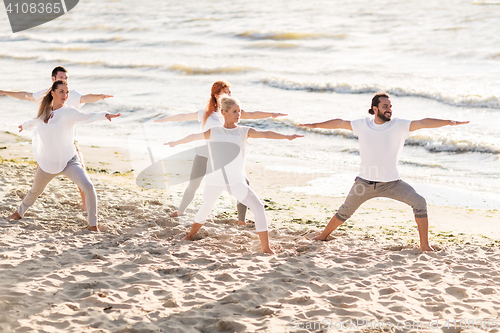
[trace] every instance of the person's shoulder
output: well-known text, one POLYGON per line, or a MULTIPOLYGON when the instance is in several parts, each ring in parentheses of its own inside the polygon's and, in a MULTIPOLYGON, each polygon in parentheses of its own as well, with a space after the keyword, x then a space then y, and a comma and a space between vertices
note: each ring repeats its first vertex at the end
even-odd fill
POLYGON ((205 113, 205 109, 200 109, 197 111, 198 119, 201 122, 203 119, 205 113))
POLYGON ((51 88, 47 88, 36 92, 32 94, 34 100, 37 101, 41 100, 47 93, 50 89, 51 88))
POLYGON ((396 118, 398 117, 394 118, 393 117, 392 121, 397 124, 401 126, 403 126, 411 123, 413 121, 411 120, 400 118, 396 118))
POLYGON ((71 90, 70 91, 70 96, 72 94, 76 94, 82 96, 83 96, 81 93, 74 89, 73 89, 71 90))
POLYGON ((358 125, 367 125, 371 122, 372 118, 370 117, 363 117, 365 118, 360 118, 353 120, 350 121, 351 125, 357 126, 358 125))

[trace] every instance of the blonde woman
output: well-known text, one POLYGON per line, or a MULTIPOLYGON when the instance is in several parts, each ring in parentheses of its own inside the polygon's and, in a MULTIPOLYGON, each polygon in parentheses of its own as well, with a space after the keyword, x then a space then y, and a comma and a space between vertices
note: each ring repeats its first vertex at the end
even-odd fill
MULTIPOLYGON (((222 95, 231 95, 230 83, 223 81, 215 81, 211 88, 211 95, 205 108, 193 113, 181 114, 176 115, 156 120, 154 122, 181 121, 191 121, 198 120, 201 124, 201 131, 203 132, 215 127, 224 125, 224 119, 219 111, 220 107, 218 98, 222 95)), ((195 196, 195 192, 199 187, 206 173, 208 156, 206 156, 200 151, 194 158, 189 184, 183 195, 178 209, 169 215, 175 217, 182 215, 195 196)), ((253 119, 274 118, 287 115, 287 114, 258 111, 252 112, 248 112, 241 110, 241 119, 253 119)), ((241 226, 245 224, 245 220, 247 208, 244 204, 237 203, 238 222, 241 226)))
POLYGON ((240 202, 251 209, 255 216, 255 222, 256 230, 260 239, 262 252, 274 254, 269 245, 268 224, 263 205, 255 193, 246 182, 245 167, 245 149, 248 138, 286 139, 292 140, 302 136, 297 134, 285 135, 271 131, 258 131, 250 127, 237 125, 242 114, 239 101, 227 95, 221 97, 220 102, 221 113, 224 119, 224 125, 212 128, 202 133, 193 134, 177 141, 169 142, 164 144, 172 147, 198 140, 209 140, 209 144, 218 143, 227 143, 227 147, 214 145, 209 146, 210 155, 208 165, 212 166, 218 164, 223 166, 218 170, 212 167, 212 171, 206 175, 205 187, 203 195, 203 203, 195 218, 195 221, 190 231, 182 240, 193 240, 196 234, 206 221, 222 191, 226 190, 240 202), (217 160, 224 156, 224 150, 232 145, 237 146, 239 152, 236 158, 226 165, 217 160), (217 149, 223 150, 217 153, 217 149))
POLYGON ((99 231, 97 224, 97 197, 94 187, 79 158, 74 143, 74 129, 75 125, 106 119, 110 120, 122 114, 96 113, 83 113, 72 107, 64 105, 69 96, 69 89, 66 81, 59 80, 54 82, 51 88, 42 100, 37 117, 20 125, 20 131, 34 129, 32 144, 33 154, 38 165, 32 187, 24 198, 19 208, 8 219, 20 220, 27 210, 31 207, 50 181, 58 175, 64 175, 74 182, 85 193, 88 216, 88 221, 92 231, 99 231))

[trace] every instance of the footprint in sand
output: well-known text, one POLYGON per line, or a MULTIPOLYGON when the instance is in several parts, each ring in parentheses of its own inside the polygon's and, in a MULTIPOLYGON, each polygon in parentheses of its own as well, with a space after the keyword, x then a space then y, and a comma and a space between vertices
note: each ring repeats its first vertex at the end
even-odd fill
POLYGON ((466 291, 466 289, 458 287, 449 287, 445 289, 446 292, 452 296, 453 296, 460 300, 465 298, 469 297, 466 291))

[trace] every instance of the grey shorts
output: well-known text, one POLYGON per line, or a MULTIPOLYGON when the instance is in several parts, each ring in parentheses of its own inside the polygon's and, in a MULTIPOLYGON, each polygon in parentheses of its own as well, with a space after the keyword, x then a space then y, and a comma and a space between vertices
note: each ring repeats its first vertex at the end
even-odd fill
POLYGON ((359 177, 356 177, 355 181, 345 201, 338 210, 335 216, 341 221, 345 221, 350 218, 360 205, 366 201, 373 198, 382 197, 390 198, 410 205, 413 209, 415 217, 420 218, 427 217, 427 207, 425 199, 416 192, 414 188, 402 180, 398 180, 389 182, 376 182, 368 181, 359 177))

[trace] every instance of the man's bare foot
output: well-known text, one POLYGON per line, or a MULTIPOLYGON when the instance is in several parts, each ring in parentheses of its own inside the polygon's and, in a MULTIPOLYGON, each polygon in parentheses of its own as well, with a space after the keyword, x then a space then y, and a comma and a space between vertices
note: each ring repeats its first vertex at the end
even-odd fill
POLYGON ((192 241, 194 240, 194 236, 192 236, 188 234, 189 235, 187 235, 181 239, 184 241, 192 241))
POLYGON ((20 220, 21 218, 21 217, 17 211, 15 211, 15 212, 11 214, 8 218, 10 220, 20 220))
POLYGON ((312 240, 322 241, 326 241, 327 239, 327 237, 323 237, 320 235, 322 234, 318 235, 312 238, 312 240))
POLYGON ((274 250, 273 252, 272 249, 268 248, 266 249, 262 249, 262 252, 269 254, 275 254, 274 250))
POLYGON ((175 211, 168 216, 172 217, 178 217, 184 215, 184 213, 178 210, 175 211))
POLYGON ((435 250, 429 245, 425 246, 420 246, 420 250, 424 252, 432 252, 435 250))
POLYGON ((99 230, 98 226, 90 226, 90 230, 96 232, 100 232, 100 228, 99 230))
POLYGON ((247 222, 238 220, 238 225, 242 225, 243 226, 247 224, 245 223, 247 222))

